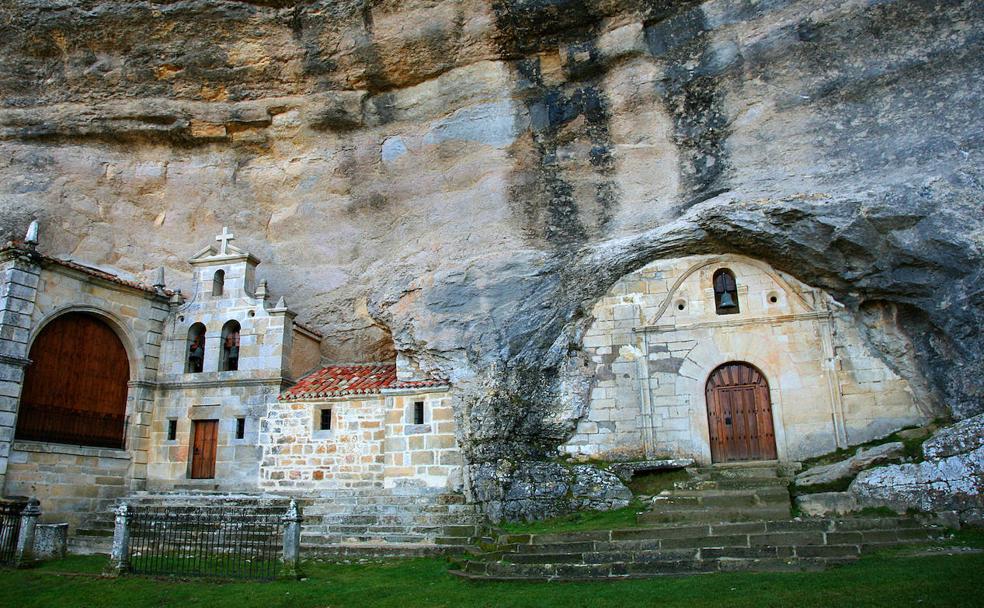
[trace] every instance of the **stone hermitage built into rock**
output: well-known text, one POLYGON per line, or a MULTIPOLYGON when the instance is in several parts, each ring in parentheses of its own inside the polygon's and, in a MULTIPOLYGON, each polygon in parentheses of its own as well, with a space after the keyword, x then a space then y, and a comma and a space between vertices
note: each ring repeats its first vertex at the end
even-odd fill
MULTIPOLYGON (((196 274, 188 292, 168 290, 160 273, 153 287, 103 269, 38 253, 35 241, 3 249, 4 361, 11 424, 1 459, 5 494, 39 496, 49 519, 67 520, 74 529, 130 492, 201 492, 305 497, 329 502, 349 493, 364 497, 389 493, 439 498, 443 494, 462 494, 466 501, 484 503, 491 518, 536 516, 536 501, 508 495, 497 501, 467 486, 448 381, 422 374, 401 357, 396 362, 322 366, 319 335, 299 324, 282 297, 272 306, 265 282, 256 283, 257 258, 228 243, 234 237, 223 230, 219 249, 208 245, 189 260, 196 274), (103 330, 105 347, 93 350, 83 336, 90 326, 103 330), (115 342, 122 356, 118 363, 108 356, 115 342), (122 397, 92 409, 116 390, 122 397), (96 435, 90 426, 105 419, 107 427, 96 435), (100 393, 86 393, 94 381, 100 393)), ((590 402, 563 451, 570 455, 619 461, 636 457, 689 459, 705 463, 739 460, 796 460, 871 439, 899 427, 928 419, 915 405, 907 385, 864 347, 856 330, 828 296, 749 258, 728 255, 688 257, 654 263, 621 279, 591 312, 595 321, 584 335, 585 356, 594 365, 590 402), (718 452, 711 448, 708 432, 719 424, 718 452), (723 271, 729 279, 724 290, 715 287, 723 271)), ((572 483, 576 501, 543 512, 628 504, 628 495, 613 473, 580 471, 578 480, 564 481, 547 467, 528 473, 532 489, 554 476, 553 494, 572 483)))
POLYGON ((625 503, 625 486, 594 460, 682 459, 710 468, 775 457, 776 468, 938 418, 968 419, 984 412, 984 212, 984 61, 984 4, 976 0, 581 0, 184 0, 180 1, 8 0, 0 8, 0 240, 27 239, 3 251, 0 263, 0 483, 5 493, 40 497, 45 518, 96 532, 114 500, 297 498, 308 518, 304 538, 435 540, 441 526, 478 517, 535 518, 582 506, 603 508, 625 503))

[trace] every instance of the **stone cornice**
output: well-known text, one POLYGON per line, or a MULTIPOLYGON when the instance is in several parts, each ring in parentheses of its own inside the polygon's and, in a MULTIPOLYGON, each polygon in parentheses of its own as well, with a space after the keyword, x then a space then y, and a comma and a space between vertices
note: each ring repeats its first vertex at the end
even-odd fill
POLYGON ((291 379, 284 377, 276 377, 272 378, 245 378, 223 379, 214 379, 183 381, 163 381, 156 383, 156 387, 160 390, 166 391, 193 388, 197 389, 206 388, 234 387, 253 386, 274 386, 283 387, 291 384, 291 379))
POLYGON ((8 364, 17 366, 21 367, 25 367, 31 364, 33 362, 27 358, 18 357, 7 355, 0 354, 0 363, 8 364))
POLYGON ((810 312, 741 319, 735 319, 707 321, 680 325, 665 324, 661 325, 648 325, 632 328, 637 333, 643 332, 658 333, 720 327, 733 327, 747 325, 772 324, 811 320, 818 320, 829 319, 833 314, 829 311, 815 311, 810 312))

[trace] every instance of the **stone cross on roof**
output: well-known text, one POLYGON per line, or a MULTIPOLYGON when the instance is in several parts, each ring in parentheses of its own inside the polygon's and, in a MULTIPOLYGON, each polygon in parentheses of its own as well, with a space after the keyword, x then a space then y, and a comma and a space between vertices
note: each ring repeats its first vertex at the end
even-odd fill
POLYGON ((219 250, 218 255, 222 256, 227 255, 227 248, 228 242, 235 238, 234 234, 228 232, 228 228, 224 226, 222 230, 222 233, 216 236, 215 240, 221 242, 220 252, 219 250))

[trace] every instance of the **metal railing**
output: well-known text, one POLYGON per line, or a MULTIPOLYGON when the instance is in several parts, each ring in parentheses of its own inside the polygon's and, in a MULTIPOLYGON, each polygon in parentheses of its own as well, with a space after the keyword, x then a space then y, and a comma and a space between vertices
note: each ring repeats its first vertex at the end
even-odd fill
POLYGON ((34 498, 0 498, 0 565, 11 565, 22 567, 30 564, 34 558, 34 540, 37 523, 41 513, 38 500, 34 498))
POLYGON ((280 576, 297 576, 301 516, 295 502, 285 512, 261 508, 228 508, 216 506, 132 507, 122 504, 116 513, 111 569, 116 573, 130 572, 135 574, 223 578, 270 579, 280 576))
POLYGON ((27 500, 1 500, 0 505, 0 564, 14 564, 16 556, 17 541, 21 525, 21 513, 27 504, 27 500))

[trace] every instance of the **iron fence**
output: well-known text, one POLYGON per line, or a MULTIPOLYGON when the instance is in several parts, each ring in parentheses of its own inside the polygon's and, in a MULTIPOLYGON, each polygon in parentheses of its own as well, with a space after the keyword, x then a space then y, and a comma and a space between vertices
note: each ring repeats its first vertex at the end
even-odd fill
POLYGON ((0 499, 0 564, 10 565, 15 563, 17 556, 17 543, 21 528, 22 514, 28 500, 18 500, 0 499))
POLYGON ((145 507, 130 509, 127 526, 129 530, 128 557, 129 571, 140 574, 232 578, 271 579, 277 577, 281 566, 280 555, 284 530, 283 513, 266 511, 261 509, 212 507, 145 507))

